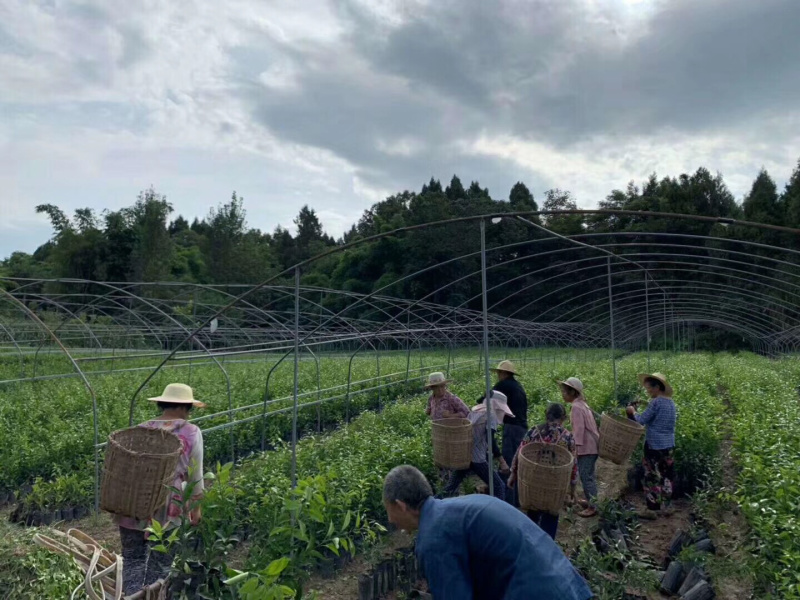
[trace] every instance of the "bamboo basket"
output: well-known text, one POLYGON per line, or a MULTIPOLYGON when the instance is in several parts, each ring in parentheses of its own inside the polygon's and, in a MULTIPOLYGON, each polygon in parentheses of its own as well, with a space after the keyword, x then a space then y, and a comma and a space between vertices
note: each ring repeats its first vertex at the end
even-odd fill
POLYGON ((164 430, 138 427, 115 431, 110 435, 105 457, 104 470, 101 488, 100 508, 111 513, 140 520, 149 519, 166 504, 169 492, 168 486, 172 484, 183 445, 177 436, 164 430))
POLYGON ((563 507, 569 488, 573 467, 574 458, 571 452, 561 445, 535 442, 524 445, 519 451, 518 478, 519 499, 521 508, 528 510, 542 511, 557 515, 563 507))
POLYGON ((644 432, 644 427, 635 421, 625 418, 605 414, 601 415, 599 450, 599 457, 619 465, 628 461, 644 432))
POLYGON ((465 418, 453 418, 433 421, 432 426, 433 453, 434 463, 438 466, 448 469, 468 469, 471 463, 474 442, 471 422, 465 418))

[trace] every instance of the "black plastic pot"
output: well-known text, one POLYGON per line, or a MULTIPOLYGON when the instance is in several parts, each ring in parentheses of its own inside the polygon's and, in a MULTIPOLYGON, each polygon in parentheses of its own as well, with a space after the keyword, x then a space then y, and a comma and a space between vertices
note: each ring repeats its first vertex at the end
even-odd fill
POLYGON ((72 507, 69 507, 62 509, 62 519, 65 521, 72 521, 74 518, 75 509, 72 507))
POLYGON ((686 573, 682 564, 678 561, 673 561, 669 566, 662 579, 660 587, 662 591, 672 595, 677 592, 686 577, 686 573))
POLYGON ((21 504, 18 504, 10 514, 8 520, 12 523, 17 523, 24 519, 23 512, 23 508, 21 504))
POLYGON ((56 516, 55 512, 49 511, 45 511, 41 513, 40 522, 41 525, 51 525, 54 521, 56 516))
POLYGON ((74 511, 74 519, 77 520, 82 519, 88 516, 89 514, 89 509, 86 507, 76 507, 74 511))
POLYGON ((358 600, 373 600, 373 583, 372 578, 368 575, 363 574, 359 576, 358 583, 358 600))

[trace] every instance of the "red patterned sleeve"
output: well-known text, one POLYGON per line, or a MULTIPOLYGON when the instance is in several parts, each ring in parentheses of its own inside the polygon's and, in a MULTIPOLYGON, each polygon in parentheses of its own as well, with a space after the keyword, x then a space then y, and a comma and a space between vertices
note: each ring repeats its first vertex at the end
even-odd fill
POLYGON ((449 399, 449 411, 453 413, 457 414, 463 418, 466 418, 469 414, 470 411, 466 404, 459 397, 454 394, 452 394, 449 399))

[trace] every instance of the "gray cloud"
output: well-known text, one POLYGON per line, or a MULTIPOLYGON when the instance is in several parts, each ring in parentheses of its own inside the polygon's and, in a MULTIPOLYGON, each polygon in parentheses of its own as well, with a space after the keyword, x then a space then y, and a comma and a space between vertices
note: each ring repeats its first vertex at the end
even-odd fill
MULTIPOLYGON (((621 13, 593 14, 580 1, 557 2, 439 2, 421 8, 398 26, 387 25, 361 4, 340 3, 351 24, 346 46, 326 49, 337 57, 318 69, 304 68, 297 87, 286 93, 259 90, 254 98, 256 119, 284 138, 329 149, 354 163, 367 176, 383 177, 427 164, 447 163, 452 141, 488 130, 565 148, 598 135, 628 136, 657 135, 664 131, 696 135, 701 131, 740 130, 756 126, 761 118, 797 114, 800 95, 800 72, 794 65, 800 53, 800 4, 792 0, 691 2, 680 0, 662 4, 650 18, 634 25, 641 30, 621 31, 621 13), (426 150, 406 159, 382 151, 380 141, 404 135, 423 137, 426 150), (352 64, 361 61, 369 67, 353 71, 352 64)), ((311 61, 312 52, 295 60, 311 61)))
POLYGON ((265 4, 251 0, 126 3, 121 0, 66 0, 56 3, 7 0, 0 3, 0 194, 0 257, 15 249, 27 224, 35 222, 34 205, 53 201, 71 212, 75 207, 115 208, 130 203, 138 190, 152 184, 170 197, 179 213, 201 216, 235 189, 246 197, 252 226, 267 230, 286 224, 306 202, 318 210, 335 235, 384 193, 417 188, 432 175, 446 183, 455 172, 468 184, 473 178, 502 198, 516 181, 524 180, 539 197, 549 186, 571 189, 585 207, 593 205, 611 189, 651 173, 673 175, 702 165, 721 172, 740 198, 762 164, 782 183, 796 163, 800 146, 800 71, 794 66, 800 53, 800 4, 795 0, 607 0, 381 0, 275 0, 265 4))

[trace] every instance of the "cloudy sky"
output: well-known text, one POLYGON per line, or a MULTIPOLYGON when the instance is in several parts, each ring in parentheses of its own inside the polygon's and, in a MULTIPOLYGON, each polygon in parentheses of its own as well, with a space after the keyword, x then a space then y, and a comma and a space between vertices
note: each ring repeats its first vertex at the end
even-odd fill
POLYGON ((304 203, 316 208, 327 231, 339 235, 371 204, 396 191, 417 188, 432 175, 448 182, 453 173, 488 187, 495 198, 504 198, 515 181, 524 180, 538 197, 551 186, 571 189, 582 206, 592 207, 612 189, 654 173, 673 176, 702 165, 721 173, 739 199, 763 165, 782 186, 800 156, 800 1, 794 0, 379 0, 0 0, 0 258, 15 250, 32 251, 51 234, 46 220, 34 213, 34 205, 50 201, 69 211, 87 205, 100 211, 130 205, 140 190, 153 184, 185 217, 202 216, 236 191, 244 197, 250 225, 265 230, 288 224, 304 203))

